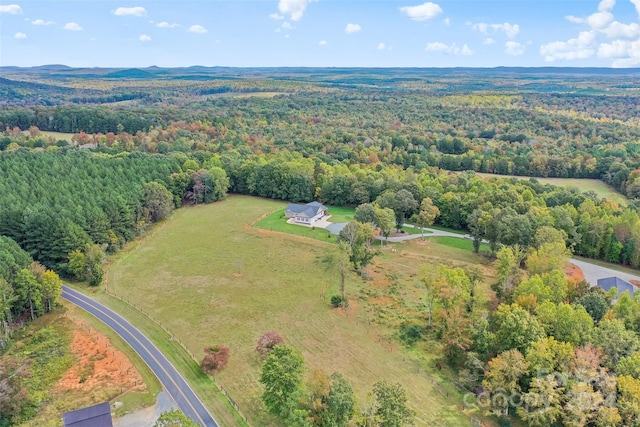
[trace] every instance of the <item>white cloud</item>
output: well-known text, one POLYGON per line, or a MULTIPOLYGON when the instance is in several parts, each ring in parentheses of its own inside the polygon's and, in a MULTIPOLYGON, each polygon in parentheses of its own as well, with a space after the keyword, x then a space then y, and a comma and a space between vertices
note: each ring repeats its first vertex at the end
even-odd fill
POLYGON ((345 32, 349 34, 360 32, 362 29, 362 27, 358 24, 348 23, 345 28, 345 32))
POLYGON ((386 44, 384 43, 379 43, 377 47, 377 50, 385 50, 386 48, 386 44))
POLYGON ((17 15, 15 14, 22 14, 22 10, 20 6, 16 4, 11 4, 9 5, 0 5, 0 13, 5 13, 17 15))
POLYGON ((276 20, 283 20, 284 18, 284 16, 277 13, 273 13, 269 15, 270 18, 276 20))
POLYGON ((471 27, 473 30, 478 31, 484 34, 486 34, 488 29, 489 29, 490 25, 485 23, 474 23, 468 22, 464 25, 472 26, 471 27))
POLYGON ((54 24, 54 22, 52 21, 45 21, 42 19, 36 19, 31 22, 32 25, 43 26, 48 26, 54 24))
POLYGON ((520 43, 513 41, 507 41, 505 44, 505 54, 513 56, 518 56, 524 54, 525 46, 520 43))
POLYGON ((484 45, 491 45, 496 43, 496 41, 492 38, 488 37, 490 38, 486 38, 482 43, 484 45))
POLYGON ((598 12, 593 14, 586 18, 586 22, 591 28, 596 29, 603 29, 614 20, 613 14, 608 11, 598 12))
POLYGON ((288 15, 292 21, 299 21, 302 17, 308 5, 312 2, 317 0, 279 0, 278 5, 278 9, 282 15, 288 15))
POLYGON ((113 13, 117 16, 133 16, 142 17, 147 15, 147 10, 143 7, 138 6, 136 7, 118 7, 113 13))
POLYGON ((436 52, 453 55, 462 55, 469 56, 475 53, 465 44, 461 47, 457 46, 455 42, 450 45, 445 44, 440 42, 435 42, 431 43, 427 43, 426 50, 430 52, 436 52))
POLYGON ((208 31, 203 26, 196 24, 190 26, 187 31, 194 33, 201 34, 207 33, 208 31))
POLYGON ((507 22, 506 22, 502 24, 492 24, 491 27, 496 31, 503 31, 509 39, 510 38, 514 38, 519 34, 520 28, 518 24, 511 24, 507 22))
POLYGON ((143 34, 139 36, 139 40, 143 42, 147 42, 152 41, 152 39, 149 35, 143 34))
POLYGON ((507 22, 503 23, 490 24, 482 22, 476 23, 467 22, 466 25, 470 26, 474 30, 487 35, 489 29, 493 29, 494 32, 504 32, 507 38, 515 38, 519 33, 521 27, 517 24, 511 24, 507 22))
POLYGON ((567 15, 566 17, 565 15, 565 19, 573 23, 581 24, 585 22, 585 19, 571 15, 567 15))
POLYGON ((443 21, 443 22, 446 26, 450 26, 451 25, 451 21, 450 18, 445 18, 443 21))
POLYGON ((169 23, 165 21, 163 21, 158 23, 155 25, 159 28, 173 28, 180 27, 180 25, 176 23, 169 23))
POLYGON ((82 31, 82 27, 78 24, 74 22, 70 22, 70 23, 65 24, 63 28, 64 30, 75 31, 82 31))
POLYGON ((619 58, 627 56, 628 49, 632 43, 628 41, 618 40, 612 41, 614 42, 600 44, 597 54, 598 58, 619 58))
POLYGON ((321 46, 325 46, 327 45, 327 41, 326 40, 323 40, 319 41, 318 45, 321 46))
POLYGON ((467 44, 464 44, 461 50, 461 54, 466 56, 470 56, 474 54, 475 52, 469 48, 467 44))
MULTIPOLYGON (((615 67, 640 66, 640 39, 635 41, 621 40, 626 39, 636 39, 640 37, 640 26, 637 22, 623 23, 616 21, 612 12, 617 0, 602 0, 598 5, 598 10, 585 18, 577 17, 570 15, 565 18, 571 22, 588 26, 589 30, 581 32, 578 36, 567 41, 557 41, 541 46, 540 53, 544 56, 546 61, 551 62, 557 59, 582 59, 591 57, 597 52, 598 57, 604 59, 618 58, 611 65, 615 67), (612 40, 611 42, 598 44, 598 38, 604 36, 612 40)), ((640 16, 640 0, 630 0, 638 12, 640 16)))
POLYGON ((640 36, 640 27, 637 23, 625 24, 615 21, 607 27, 601 30, 606 35, 611 38, 616 38, 620 37, 633 38, 640 36))
POLYGON ((405 6, 399 8, 401 12, 411 19, 417 21, 425 21, 434 18, 442 13, 442 9, 437 3, 427 2, 423 4, 416 6, 405 6))
POLYGON ((629 43, 627 53, 628 57, 615 60, 611 66, 617 68, 627 67, 631 67, 640 65, 640 39, 629 43))
POLYGON ((26 34, 21 32, 17 32, 16 34, 15 32, 14 38, 19 39, 27 39, 27 35, 26 34))
POLYGON ((593 56, 595 52, 595 47, 594 43, 596 38, 595 32, 591 31, 583 31, 576 37, 565 42, 561 41, 552 42, 541 46, 540 49, 540 54, 545 57, 545 61, 550 62, 563 59, 568 60, 589 58, 593 56))
POLYGON ((289 23, 290 22, 284 21, 281 27, 285 30, 291 30, 295 28, 289 23))
POLYGON ((603 0, 599 3, 598 10, 601 12, 608 11, 612 9, 615 5, 616 4, 616 0, 603 0))

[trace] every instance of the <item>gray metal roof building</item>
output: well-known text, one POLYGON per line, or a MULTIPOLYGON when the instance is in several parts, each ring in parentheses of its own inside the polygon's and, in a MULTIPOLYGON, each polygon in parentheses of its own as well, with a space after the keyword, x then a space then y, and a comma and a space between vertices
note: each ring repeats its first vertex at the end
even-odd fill
POLYGON ((618 277, 614 277, 602 278, 597 280, 597 285, 605 291, 609 291, 610 289, 615 287, 618 291, 618 298, 623 292, 627 291, 631 297, 635 294, 634 293, 638 288, 630 283, 618 277))
POLYGON ((75 411, 71 411, 63 414, 63 422, 65 427, 113 427, 109 402, 105 402, 100 404, 80 409, 75 411))

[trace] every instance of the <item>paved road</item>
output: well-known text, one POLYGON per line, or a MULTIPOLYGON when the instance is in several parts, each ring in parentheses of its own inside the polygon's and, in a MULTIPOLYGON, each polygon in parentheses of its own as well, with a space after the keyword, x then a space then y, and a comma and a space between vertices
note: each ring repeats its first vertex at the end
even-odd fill
POLYGON ((128 343, 140 356, 160 380, 165 390, 171 397, 182 411, 186 415, 205 427, 218 427, 218 424, 184 379, 154 344, 149 341, 140 331, 113 311, 90 298, 63 285, 62 297, 93 315, 110 327, 128 343))
POLYGON ((633 280, 640 281, 640 276, 626 273, 600 266, 584 261, 572 258, 570 262, 580 268, 585 276, 586 280, 593 285, 596 285, 598 279, 616 276, 628 281, 633 280))
MULTIPOLYGON (((580 268, 585 276, 585 279, 592 285, 597 285, 597 280, 603 278, 615 276, 622 278, 624 280, 635 280, 640 281, 640 275, 633 275, 597 265, 589 262, 571 258, 570 262, 580 268)), ((446 231, 429 228, 425 228, 423 229, 430 234, 425 234, 425 237, 445 236, 459 238, 465 238, 464 235, 459 234, 446 231)), ((421 234, 406 234, 406 235, 389 238, 388 242, 400 242, 420 238, 421 234)), ((417 228, 415 226, 408 224, 404 225, 408 227, 417 228)), ((384 239, 381 236, 377 236, 378 239, 384 239)))

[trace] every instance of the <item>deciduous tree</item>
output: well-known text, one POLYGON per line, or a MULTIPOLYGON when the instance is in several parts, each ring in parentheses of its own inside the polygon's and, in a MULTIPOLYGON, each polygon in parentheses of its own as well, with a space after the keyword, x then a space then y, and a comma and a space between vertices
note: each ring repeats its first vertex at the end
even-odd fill
POLYGON ((186 416, 183 412, 177 409, 174 409, 169 411, 163 412, 160 416, 155 422, 154 427, 195 427, 200 426, 190 418, 186 416))
POLYGON ((415 415, 414 411, 408 407, 406 395, 404 389, 400 383, 391 384, 383 380, 374 384, 373 389, 373 394, 375 397, 375 416, 378 421, 378 426, 383 427, 402 427, 411 423, 415 415))
POLYGON ((264 391, 262 395, 262 399, 265 405, 271 412, 286 419, 294 410, 296 405, 295 398, 300 391, 303 383, 304 361, 300 351, 286 344, 275 346, 263 364, 260 380, 264 387, 264 391))
POLYGON ((420 207, 419 212, 412 216, 412 220, 414 224, 421 228, 422 240, 424 240, 424 227, 431 226, 436 218, 439 214, 439 208, 433 204, 433 201, 427 197, 422 200, 420 207))

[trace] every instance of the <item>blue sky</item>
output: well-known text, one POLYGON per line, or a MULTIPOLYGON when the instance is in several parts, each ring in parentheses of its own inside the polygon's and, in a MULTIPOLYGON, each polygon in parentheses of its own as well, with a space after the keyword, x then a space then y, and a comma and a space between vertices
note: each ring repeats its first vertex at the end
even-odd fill
POLYGON ((209 66, 309 66, 414 67, 569 66, 640 67, 640 0, 494 0, 435 0, 430 2, 401 0, 211 0, 189 1, 167 0, 115 1, 86 0, 64 1, 0 0, 0 65, 30 66, 56 63, 82 67, 209 66))

